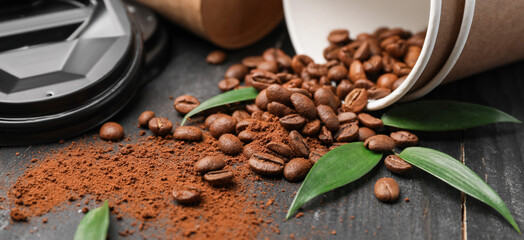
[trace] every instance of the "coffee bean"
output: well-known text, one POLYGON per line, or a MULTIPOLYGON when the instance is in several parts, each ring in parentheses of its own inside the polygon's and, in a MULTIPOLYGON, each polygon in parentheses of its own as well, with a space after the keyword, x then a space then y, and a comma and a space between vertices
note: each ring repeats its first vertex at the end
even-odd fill
POLYGON ((384 126, 382 120, 374 117, 366 113, 359 113, 358 115, 358 119, 360 123, 361 124, 372 129, 376 130, 380 130, 384 126))
POLYGON ((375 185, 374 192, 377 199, 383 202, 393 202, 397 200, 399 196, 399 192, 400 192, 397 182, 395 180, 391 178, 384 177, 380 179, 375 183, 375 185))
POLYGON ((124 131, 123 127, 119 124, 115 122, 105 122, 100 129, 99 134, 102 139, 107 140, 113 141, 117 141, 123 138, 124 136, 124 131))
POLYGON ((383 68, 384 72, 385 72, 389 73, 393 71, 393 66, 395 62, 395 60, 386 52, 382 52, 382 58, 383 68))
POLYGON ((361 111, 366 107, 368 98, 368 94, 366 89, 360 88, 356 88, 353 90, 346 96, 345 101, 343 105, 343 110, 347 112, 359 112, 361 111))
POLYGON ((307 65, 306 70, 309 75, 314 78, 318 78, 324 75, 327 75, 328 70, 326 66, 322 64, 311 63, 307 65))
POLYGON ((370 51, 370 45, 368 41, 363 41, 361 45, 358 47, 353 56, 354 59, 362 61, 367 60, 370 56, 371 52, 370 51))
POLYGON ((344 99, 347 95, 350 91, 351 92, 354 88, 353 84, 348 80, 342 80, 338 85, 336 90, 336 94, 339 99, 344 99))
POLYGON ((312 100, 305 95, 300 93, 293 93, 290 98, 291 101, 294 107, 299 114, 309 119, 314 119, 317 117, 317 113, 315 105, 312 100))
POLYGON ((302 70, 308 66, 309 64, 313 62, 313 61, 309 56, 303 55, 295 55, 292 60, 291 65, 294 72, 298 74, 302 72, 302 70))
POLYGON ((406 77, 407 76, 404 76, 399 78, 393 83, 392 88, 393 92, 395 90, 405 81, 406 77))
POLYGON ((255 153, 249 158, 248 163, 251 170, 258 174, 269 176, 280 176, 283 171, 285 163, 282 159, 277 157, 270 154, 262 153, 255 153))
POLYGON ((279 57, 283 56, 287 56, 281 49, 275 48, 269 48, 267 49, 266 49, 262 55, 262 57, 265 59, 263 60, 277 62, 279 57))
POLYGON ((337 131, 339 128, 339 122, 338 118, 332 108, 329 107, 325 105, 318 105, 317 108, 317 112, 319 117, 329 130, 333 131, 337 131))
POLYGON ((347 142, 334 142, 333 145, 328 149, 331 150, 332 150, 338 147, 349 143, 347 142))
POLYGON ((398 79, 397 75, 390 73, 385 73, 380 76, 377 81, 377 86, 380 87, 391 89, 392 89, 392 86, 397 79, 398 79))
POLYGON ((309 155, 309 148, 306 142, 300 134, 296 131, 291 131, 289 134, 289 144, 295 154, 295 156, 304 157, 308 157, 309 155))
POLYGON ((332 44, 323 50, 323 55, 325 59, 329 61, 332 60, 338 60, 339 52, 341 47, 340 46, 335 44, 332 44))
POLYGON ((164 136, 168 135, 171 132, 173 124, 166 118, 160 117, 155 117, 150 120, 148 124, 150 130, 156 135, 160 136, 164 136))
POLYGON ((234 78, 226 78, 222 80, 218 83, 218 85, 219 89, 223 92, 229 91, 234 89, 240 85, 240 81, 238 79, 234 78))
POLYGON ((405 131, 397 131, 399 132, 394 132, 390 134, 390 137, 394 140, 397 147, 405 148, 407 147, 416 146, 418 143, 418 137, 415 135, 409 132, 405 131))
POLYGON ((243 110, 237 110, 233 112, 232 117, 233 117, 239 121, 244 120, 242 119, 250 118, 250 114, 247 111, 243 110))
POLYGON ((411 70, 405 63, 401 62, 395 62, 393 66, 393 73, 400 77, 404 76, 409 74, 411 70))
POLYGON ((357 115, 355 113, 351 112, 341 112, 343 113, 339 113, 337 117, 339 120, 340 124, 344 124, 354 122, 357 120, 357 115))
POLYGON ((252 71, 252 83, 253 87, 260 91, 261 91, 266 88, 270 85, 273 84, 278 83, 278 79, 276 75, 274 73, 262 70, 256 69, 252 71))
POLYGON ((214 138, 218 139, 222 134, 229 133, 235 133, 236 129, 236 125, 238 122, 235 118, 226 115, 217 119, 210 125, 209 130, 209 131, 214 138))
POLYGON ((355 50, 355 48, 350 46, 346 46, 341 48, 340 47, 338 59, 347 67, 349 67, 353 61, 353 57, 355 50))
POLYGON ((349 33, 347 30, 343 29, 335 29, 337 30, 333 30, 329 33, 328 38, 327 38, 330 43, 335 44, 342 44, 346 43, 350 41, 349 37, 349 33))
POLYGON ((251 57, 246 57, 242 59, 242 64, 248 68, 256 68, 259 63, 264 61, 263 57, 261 56, 249 56, 251 57))
POLYGON ((399 40, 394 42, 393 42, 386 45, 385 47, 385 51, 389 53, 392 57, 398 58, 403 57, 407 50, 407 46, 405 41, 403 40, 399 40))
POLYGON ((319 79, 319 85, 327 87, 332 87, 331 84, 331 80, 328 79, 327 76, 321 76, 319 79))
POLYGON ((362 63, 358 60, 354 60, 351 64, 349 70, 349 77, 350 79, 353 83, 360 79, 367 79, 362 63))
POLYGON ((320 105, 325 105, 329 106, 332 110, 336 111, 340 106, 340 101, 330 89, 325 87, 324 87, 317 89, 314 93, 314 99, 315 105, 319 106, 320 105))
POLYGON ((376 152, 383 152, 392 151, 395 147, 395 141, 387 135, 383 135, 379 134, 368 138, 364 143, 365 146, 369 149, 376 152))
POLYGON ((296 113, 295 110, 292 109, 281 103, 277 102, 272 102, 267 105, 268 112, 279 117, 284 117, 284 116, 296 113))
POLYGON ((390 94, 391 92, 391 90, 386 88, 378 87, 373 87, 367 90, 369 99, 374 99, 374 100, 383 98, 390 94))
POLYGON ((294 182, 298 181, 302 181, 307 175, 312 166, 312 164, 307 160, 303 158, 295 158, 291 160, 285 165, 283 172, 285 178, 290 181, 294 182))
POLYGON ((360 79, 354 82, 354 87, 357 88, 363 88, 367 90, 372 88, 376 86, 377 85, 373 82, 369 80, 365 79, 360 79))
POLYGON ((248 73, 248 68, 241 64, 233 64, 235 65, 231 65, 226 71, 224 75, 225 78, 230 78, 243 79, 246 74, 248 73))
POLYGON ((364 142, 369 138, 376 135, 375 131, 372 130, 372 129, 365 127, 360 127, 358 131, 358 141, 363 142, 364 142))
POLYGON ((267 90, 265 89, 261 91, 260 91, 255 100, 255 103, 258 108, 262 110, 267 110, 267 106, 269 102, 268 98, 267 97, 267 90))
POLYGON ((227 114, 219 113, 214 113, 216 114, 209 115, 206 119, 204 123, 205 127, 208 129, 209 129, 211 124, 217 119, 221 117, 228 116, 227 114))
POLYGON ((277 73, 279 69, 277 63, 273 61, 262 61, 257 65, 257 69, 266 71, 274 73, 277 73))
POLYGON ((201 173, 205 173, 222 169, 226 166, 226 163, 221 157, 217 156, 207 156, 195 162, 194 167, 195 171, 201 173))
POLYGON ((306 81, 302 84, 302 88, 306 90, 311 93, 313 93, 321 87, 318 83, 318 81, 316 80, 308 80, 310 81, 306 81))
POLYGON ((181 114, 186 114, 188 113, 198 106, 199 106, 200 103, 197 98, 194 97, 189 95, 184 95, 177 97, 174 101, 174 106, 175 110, 181 114))
POLYGON ((412 68, 416 63, 421 52, 421 47, 417 46, 410 46, 407 51, 406 55, 404 57, 404 61, 408 66, 412 68))
POLYGON ((331 145, 333 142, 333 137, 331 132, 326 126, 322 126, 322 127, 318 135, 318 139, 321 140, 319 141, 325 145, 331 145))
POLYGON ((286 158, 289 158, 293 156, 293 151, 288 145, 278 142, 276 142, 272 141, 266 145, 266 149, 267 148, 277 154, 282 156, 286 158))
POLYGON ((402 175, 408 172, 412 169, 412 165, 408 163, 398 156, 396 155, 390 155, 385 158, 384 162, 387 168, 392 172, 396 174, 402 175))
POLYGON ((201 141, 202 139, 202 132, 199 128, 192 126, 182 126, 177 128, 176 128, 174 132, 173 137, 178 140, 191 141, 201 141))
MULTIPOLYGON (((380 48, 381 46, 384 50, 389 44, 393 44, 402 39, 397 35, 393 35, 385 38, 381 38, 379 39, 380 43, 380 48)), ((387 54, 390 55, 391 55, 390 53, 386 51, 387 54)))
POLYGON ((243 154, 246 158, 250 158, 252 155, 258 151, 252 144, 249 144, 245 146, 243 150, 243 154))
POLYGON ((239 133, 247 129, 250 125, 255 123, 256 120, 250 118, 246 118, 239 121, 238 122, 236 126, 236 132, 239 133))
POLYGON ((236 155, 242 152, 243 144, 240 140, 239 138, 234 135, 230 134, 225 134, 221 135, 218 141, 218 145, 220 150, 226 154, 231 155, 236 155))
POLYGON ((204 180, 210 183, 211 185, 216 186, 221 186, 226 185, 232 183, 234 178, 234 174, 231 171, 227 170, 216 170, 218 171, 213 171, 209 172, 204 175, 204 180))
POLYGON ((378 73, 383 69, 383 65, 382 58, 381 56, 375 55, 376 56, 372 56, 368 61, 363 62, 364 71, 368 74, 372 74, 373 75, 378 73))
POLYGON ((279 119, 280 124, 287 130, 289 131, 293 130, 297 130, 301 129, 304 125, 306 121, 306 119, 301 116, 297 114, 290 114, 279 119))
POLYGON ((206 61, 211 64, 220 64, 226 61, 226 54, 224 51, 218 50, 216 50, 209 53, 206 58, 206 61))
POLYGON ((267 88, 265 89, 266 93, 267 99, 270 102, 278 102, 287 105, 291 104, 290 97, 292 94, 288 89, 284 88, 280 85, 276 84, 272 84, 267 88))
MULTIPOLYGON (((409 46, 416 46, 420 48, 424 47, 423 46, 425 35, 425 31, 423 36, 416 36, 418 35, 413 36, 406 41, 406 44, 409 46)), ((409 49, 408 50, 409 52, 409 49)))
POLYGON ((243 142, 248 143, 253 141, 257 139, 258 135, 258 134, 252 131, 245 130, 238 133, 238 138, 243 142))
POLYGON ((174 198, 178 203, 183 204, 191 204, 196 203, 200 201, 200 191, 198 188, 191 186, 186 185, 181 187, 174 190, 173 190, 172 194, 174 198))
POLYGON ((355 140, 358 136, 358 132, 359 128, 357 123, 355 122, 351 122, 340 126, 340 128, 337 132, 334 137, 337 142, 349 142, 355 140))
POLYGON ((328 152, 328 150, 318 149, 316 149, 310 152, 308 160, 313 164, 316 164, 320 158, 328 152))
POLYGON ((316 119, 312 121, 307 123, 306 123, 301 132, 305 135, 308 136, 316 136, 318 132, 319 132, 321 127, 321 123, 319 119, 316 119))
POLYGON ((342 65, 338 65, 331 67, 328 71, 327 78, 334 81, 338 82, 346 78, 348 74, 348 70, 342 65))
POLYGON ((155 117, 155 116, 154 112, 150 111, 143 111, 145 112, 141 113, 138 119, 138 123, 140 126, 145 128, 148 127, 148 124, 151 119, 155 117))
POLYGON ((294 78, 282 85, 283 87, 288 89, 288 90, 292 88, 301 88, 303 81, 303 79, 301 78, 294 78))
POLYGON ((259 107, 254 103, 250 103, 252 104, 246 104, 246 109, 250 114, 256 111, 260 111, 262 109, 257 108, 259 107))

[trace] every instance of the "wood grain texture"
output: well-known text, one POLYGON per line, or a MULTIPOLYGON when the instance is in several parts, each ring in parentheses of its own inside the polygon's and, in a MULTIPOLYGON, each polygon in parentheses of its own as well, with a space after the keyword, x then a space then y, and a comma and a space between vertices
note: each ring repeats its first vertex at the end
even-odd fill
MULTIPOLYGON (((392 174, 380 163, 374 170, 358 181, 322 195, 304 206, 302 210, 305 216, 284 221, 286 211, 299 187, 299 183, 290 183, 284 180, 271 180, 254 183, 264 187, 266 183, 274 184, 264 196, 259 193, 258 200, 264 202, 273 197, 276 203, 269 207, 274 227, 278 225, 279 235, 271 229, 264 229, 258 239, 287 239, 291 233, 298 239, 462 239, 461 193, 420 170, 416 170, 408 177, 400 177, 392 174), (392 177, 398 181, 401 191, 401 200, 392 204, 382 204, 373 195, 374 182, 382 177, 392 177), (411 202, 403 201, 407 196, 411 202), (336 231, 336 235, 331 235, 331 231, 336 231)), ((142 111, 150 110, 175 122, 180 122, 183 118, 175 112, 169 97, 190 94, 202 100, 212 97, 220 92, 216 85, 229 65, 239 62, 243 57, 261 54, 266 48, 275 46, 280 47, 289 54, 294 54, 284 25, 283 24, 254 46, 234 51, 228 51, 228 61, 221 65, 208 65, 204 59, 210 51, 215 50, 214 46, 179 28, 171 26, 169 30, 173 35, 172 57, 166 68, 157 79, 143 86, 139 93, 127 107, 112 120, 122 124, 128 136, 137 136, 140 129, 136 127, 136 119, 142 111)), ((520 226, 524 228, 524 175, 524 158, 521 154, 524 150, 524 125, 498 124, 460 132, 438 133, 418 133, 421 146, 437 149, 459 159, 463 153, 461 149, 461 135, 465 146, 466 164, 486 180, 505 200, 520 226)), ((522 94, 524 61, 488 72, 439 88, 425 99, 442 99, 463 100, 497 107, 524 120, 523 98, 522 94)), ((64 210, 44 215, 50 219, 48 224, 41 224, 41 218, 34 218, 28 223, 10 223, 7 210, 0 210, 0 239, 72 239, 77 225, 83 216, 73 204, 64 210)), ((467 197, 467 227, 469 239, 513 239, 521 237, 495 211, 467 197)), ((5 196, 5 191, 23 171, 31 158, 39 156, 39 151, 48 152, 64 145, 50 144, 42 146, 7 148, 0 148, 0 196, 5 196)), ((119 231, 131 228, 132 219, 124 217, 124 221, 117 221, 111 215, 110 239, 142 239, 142 235, 150 237, 163 230, 151 228, 124 238, 118 235, 119 231)), ((97 133, 93 130, 88 136, 97 133)), ((67 143, 76 139, 68 139, 67 143)))

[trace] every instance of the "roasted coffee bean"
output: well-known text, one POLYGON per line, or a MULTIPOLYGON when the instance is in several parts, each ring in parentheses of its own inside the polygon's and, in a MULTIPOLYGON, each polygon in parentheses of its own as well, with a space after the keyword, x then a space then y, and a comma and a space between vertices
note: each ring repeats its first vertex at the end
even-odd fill
POLYGON ((326 126, 322 126, 318 135, 318 139, 321 140, 319 141, 325 145, 331 145, 333 142, 333 137, 331 132, 326 126))
POLYGON ((400 191, 397 183, 394 179, 385 177, 379 179, 375 184, 374 192, 377 199, 383 202, 394 202, 398 199, 400 191))
POLYGON ((261 121, 269 121, 275 117, 276 116, 268 112, 263 112, 260 118, 261 121))
MULTIPOLYGON (((395 36, 390 36, 386 38, 380 39, 380 48, 381 46, 384 50, 388 45, 393 44, 402 39, 397 35, 393 35, 395 36)), ((386 51, 389 55, 391 55, 390 53, 386 51)))
POLYGON ((370 56, 371 52, 370 51, 370 45, 368 41, 363 41, 360 45, 355 52, 353 56, 354 59, 362 61, 367 60, 370 56))
POLYGON ((379 44, 378 40, 373 38, 372 38, 365 40, 369 43, 370 47, 370 52, 372 56, 376 56, 381 54, 382 50, 382 49, 379 44))
POLYGON ((374 117, 369 114, 365 113, 359 113, 358 116, 357 116, 360 123, 360 124, 372 129, 376 130, 380 130, 384 126, 382 120, 374 117))
POLYGON ((382 27, 378 28, 374 31, 373 36, 374 38, 378 38, 381 34, 389 30, 389 28, 385 27, 382 27))
POLYGON ((348 76, 348 70, 342 65, 338 65, 331 67, 328 71, 327 77, 330 81, 331 80, 338 82, 344 79, 348 76))
POLYGON ((124 136, 124 131, 123 127, 119 124, 115 122, 105 122, 100 129, 99 134, 102 139, 112 141, 117 141, 123 138, 124 136))
POLYGON ((271 141, 273 142, 269 142, 266 146, 266 148, 272 151, 277 154, 282 156, 286 158, 289 158, 293 156, 293 150, 287 145, 283 143, 277 142, 271 141))
POLYGON ((243 79, 244 77, 248 72, 248 71, 247 67, 241 64, 234 64, 229 67, 225 73, 224 77, 226 78, 230 78, 243 79))
POLYGON ((391 89, 392 89, 392 86, 397 79, 398 79, 397 75, 390 73, 385 73, 380 76, 377 81, 377 86, 380 87, 391 89))
POLYGON ((196 203, 200 201, 200 191, 198 188, 191 186, 185 185, 183 186, 178 188, 174 190, 173 190, 172 194, 174 198, 178 203, 183 204, 191 204, 196 203))
POLYGON ((226 54, 224 51, 218 50, 216 50, 209 53, 206 58, 206 61, 211 64, 220 64, 226 61, 226 54))
POLYGON ((279 119, 279 123, 287 130, 289 131, 294 130, 299 130, 303 127, 306 122, 306 119, 298 114, 290 114, 279 119))
POLYGON ((267 71, 256 69, 252 71, 252 77, 251 75, 252 82, 252 86, 258 90, 260 91, 266 88, 270 85, 273 84, 278 83, 278 79, 276 75, 273 73, 267 71))
POLYGON ((285 178, 290 181, 294 182, 298 181, 302 181, 307 175, 312 166, 312 164, 307 160, 303 158, 295 158, 291 160, 285 165, 283 172, 285 178))
POLYGON ((378 87, 373 87, 369 89, 368 90, 368 98, 373 100, 380 99, 385 97, 391 93, 391 90, 386 88, 378 87))
POLYGON ((392 151, 395 147, 395 141, 387 135, 383 135, 379 134, 368 138, 364 143, 365 146, 369 149, 376 152, 383 152, 392 151))
POLYGON ((420 48, 422 48, 424 43, 424 39, 425 37, 414 36, 410 38, 405 43, 409 46, 416 46, 420 48))
POLYGON ((166 118, 160 117, 155 117, 150 120, 148 124, 149 128, 153 133, 154 134, 160 136, 164 136, 168 135, 171 132, 173 124, 166 118))
POLYGON ((353 61, 353 57, 355 50, 355 48, 349 46, 345 46, 345 47, 340 48, 339 53, 339 60, 347 67, 349 67, 353 61))
POLYGON ((141 113, 138 119, 138 124, 142 127, 147 128, 150 120, 155 117, 155 116, 154 112, 150 111, 143 111, 145 112, 141 113))
POLYGON ((246 104, 246 108, 247 112, 251 114, 252 113, 256 111, 260 111, 262 109, 259 109, 257 105, 254 103, 250 103, 252 104, 246 104))
POLYGON ((297 93, 302 94, 309 98, 312 98, 312 94, 306 90, 301 88, 288 88, 289 91, 293 93, 297 93))
POLYGON ((184 95, 177 97, 174 101, 174 106, 175 110, 181 114, 186 114, 188 113, 198 106, 199 106, 200 103, 197 98, 194 97, 189 95, 184 95))
POLYGON ((209 172, 204 175, 204 180, 210 183, 211 185, 216 186, 221 186, 226 185, 232 183, 234 178, 234 174, 230 171, 226 170, 216 170, 218 171, 213 171, 209 172))
POLYGON ((349 70, 349 78, 353 83, 360 79, 367 79, 367 77, 362 64, 359 60, 353 60, 351 64, 349 70))
POLYGON ((308 65, 306 69, 309 76, 310 76, 314 78, 318 78, 322 76, 327 75, 328 70, 326 66, 322 64, 311 63, 309 64, 308 65))
POLYGON ((219 89, 224 92, 227 91, 233 90, 234 89, 240 85, 240 81, 238 79, 234 78, 226 78, 222 80, 218 83, 218 85, 219 89))
POLYGON ((290 98, 291 94, 292 94, 288 89, 284 88, 280 85, 276 84, 272 84, 267 88, 265 89, 266 93, 267 99, 270 102, 278 102, 283 104, 288 105, 291 103, 290 98))
POLYGON ((289 89, 296 88, 300 88, 300 90, 303 82, 303 79, 301 78, 294 78, 282 85, 285 88, 289 89))
POLYGON ((218 139, 222 134, 229 133, 235 133, 236 129, 236 125, 238 122, 236 119, 230 116, 224 116, 217 119, 212 123, 211 124, 209 128, 209 131, 214 138, 218 139))
POLYGON ((319 131, 321 127, 321 123, 319 119, 316 119, 312 121, 307 123, 306 123, 301 132, 305 135, 308 136, 316 136, 319 131))
POLYGON ((257 152, 257 149, 251 144, 249 144, 245 146, 243 150, 243 155, 247 158, 249 159, 253 154, 257 152))
POLYGON ((301 115, 309 119, 315 119, 317 116, 317 112, 316 107, 313 101, 305 95, 300 93, 293 93, 290 98, 291 101, 296 111, 301 115))
POLYGON ((295 156, 302 157, 308 157, 309 155, 309 149, 308 145, 301 135, 296 131, 291 131, 289 134, 289 144, 295 154, 295 156))
POLYGON ((394 132, 390 134, 390 137, 394 140, 397 147, 405 148, 407 147, 416 146, 418 143, 418 137, 415 135, 409 132, 405 131, 397 131, 399 132, 394 132))
POLYGON ((396 155, 390 155, 385 158, 384 162, 387 168, 387 169, 396 174, 402 175, 408 172, 412 169, 412 165, 408 163, 398 156, 396 155))
POLYGON ((366 107, 368 98, 368 94, 366 89, 360 88, 356 88, 353 90, 346 96, 345 101, 343 105, 343 110, 347 112, 354 112, 356 113, 361 111, 366 107))
POLYGON ((400 77, 404 76, 409 74, 411 70, 405 63, 401 62, 395 62, 393 65, 393 73, 400 77))
POLYGON ((293 74, 284 72, 280 72, 282 73, 277 73, 276 75, 279 81, 277 82, 280 84, 285 83, 293 79, 299 76, 297 76, 293 74))
POLYGON ((245 86, 250 87, 248 86, 253 86, 253 78, 252 76, 254 75, 250 74, 246 74, 244 78, 244 80, 245 86))
POLYGON ((343 113, 339 113, 337 117, 339 119, 339 123, 342 124, 344 124, 354 122, 357 120, 357 115, 355 113, 351 112, 341 112, 343 113))
POLYGON ((327 86, 330 87, 331 85, 331 80, 328 79, 327 76, 323 75, 325 76, 321 76, 318 81, 319 85, 323 86, 327 86))
POLYGON ((338 147, 349 143, 347 142, 334 142, 333 145, 328 149, 331 150, 332 150, 338 147))
POLYGON ((205 127, 208 129, 209 129, 211 124, 217 119, 221 117, 228 116, 227 114, 219 113, 214 113, 216 114, 209 115, 206 119, 204 123, 205 127))
POLYGON ((250 118, 250 114, 247 111, 243 110, 237 110, 233 112, 232 117, 236 118, 238 122, 239 121, 240 121, 247 118, 250 118))
POLYGON ((258 69, 274 73, 277 73, 279 69, 277 63, 273 61, 262 61, 264 62, 260 62, 257 66, 257 70, 258 69))
POLYGON ((363 142, 364 142, 369 138, 376 135, 376 132, 369 128, 365 127, 360 127, 358 131, 358 141, 363 142))
POLYGON ((176 128, 174 132, 173 137, 178 140, 189 141, 201 141, 202 139, 202 132, 199 128, 192 126, 182 126, 177 128, 176 128))
POLYGON ((406 42, 403 40, 398 40, 398 41, 391 43, 387 44, 385 47, 385 51, 389 53, 392 57, 399 58, 403 56, 406 54, 407 48, 406 42))
POLYGON ((268 112, 279 117, 284 117, 284 116, 296 113, 295 110, 292 109, 281 103, 277 102, 272 102, 267 105, 268 112))
POLYGON ((236 132, 239 133, 242 131, 246 130, 248 127, 256 121, 255 119, 247 118, 246 118, 239 121, 238 122, 236 126, 236 132))
POLYGON ((330 32, 327 39, 328 39, 329 42, 333 44, 342 44, 346 43, 350 41, 349 37, 349 33, 347 30, 343 29, 335 29, 330 32))
POLYGON ((342 80, 338 85, 336 90, 336 94, 339 99, 344 99, 347 95, 350 91, 351 92, 354 88, 353 84, 348 80, 342 80))
POLYGON ((292 59, 286 54, 282 55, 280 55, 277 57, 277 61, 276 61, 280 69, 281 68, 282 68, 286 70, 291 68, 291 65, 292 59))
POLYGON ((267 106, 269 102, 268 98, 267 97, 267 90, 265 89, 261 91, 260 91, 255 100, 255 103, 259 109, 263 110, 267 110, 267 106))
POLYGON ((278 176, 282 175, 285 163, 281 158, 274 156, 270 154, 262 153, 255 153, 249 158, 248 163, 251 170, 258 174, 269 176, 278 176))
POLYGON ((354 82, 354 87, 357 88, 363 88, 367 90, 368 90, 376 86, 377 85, 373 82, 369 80, 365 79, 360 79, 354 82))
POLYGON ((355 122, 351 122, 353 123, 349 123, 342 125, 335 135, 334 137, 337 142, 349 142, 355 140, 358 136, 358 132, 359 128, 357 123, 355 122))
POLYGON ((275 48, 270 48, 266 49, 262 55, 262 56, 266 61, 270 61, 277 62, 278 58, 281 56, 287 56, 281 49, 275 48))
POLYGON ((240 140, 239 138, 232 134, 222 134, 218 140, 218 146, 223 153, 230 155, 236 155, 242 152, 243 144, 240 140))
POLYGON ((291 64, 292 68, 295 73, 300 74, 304 68, 306 68, 309 64, 313 62, 313 61, 309 56, 305 55, 295 55, 292 60, 291 64))
POLYGON ((242 59, 242 64, 248 68, 256 68, 259 63, 264 61, 263 57, 261 56, 250 56, 242 59))
POLYGON ((313 165, 317 163, 320 158, 328 152, 328 150, 320 149, 316 149, 312 151, 311 151, 308 159, 313 165))
POLYGON ((406 77, 407 76, 404 76, 399 78, 393 83, 392 88, 392 90, 395 90, 405 81, 406 77))
POLYGON ((238 137, 242 142, 249 143, 257 139, 258 135, 258 134, 252 131, 245 130, 238 133, 238 137))
POLYGON ((318 83, 318 81, 316 80, 308 80, 310 81, 306 81, 302 84, 302 88, 306 90, 311 93, 313 93, 321 87, 318 83))
POLYGON ((329 130, 333 131, 337 131, 339 128, 339 124, 340 124, 337 116, 331 107, 329 107, 326 105, 321 105, 317 106, 317 112, 319 117, 329 130))
POLYGON ((393 70, 393 66, 395 62, 395 60, 386 52, 382 52, 382 56, 383 70, 384 72, 391 73, 393 70))
POLYGON ((329 88, 323 87, 318 89, 314 92, 314 99, 315 105, 319 106, 320 105, 325 105, 329 106, 332 110, 336 111, 340 106, 340 99, 338 99, 334 93, 329 88))
POLYGON ((194 168, 196 172, 202 173, 206 173, 212 171, 220 170, 224 168, 226 166, 226 162, 224 161, 222 157, 216 156, 207 156, 199 160, 194 164, 194 168))
POLYGON ((341 47, 338 45, 332 44, 323 50, 323 54, 324 58, 328 61, 333 60, 338 60, 339 52, 341 47))
POLYGON ((421 47, 415 46, 410 46, 407 51, 406 55, 404 57, 404 61, 409 67, 413 68, 416 63, 419 56, 421 52, 421 47))
POLYGON ((376 74, 380 72, 382 70, 383 66, 382 57, 377 55, 373 55, 368 61, 363 62, 364 71, 368 74, 376 74))

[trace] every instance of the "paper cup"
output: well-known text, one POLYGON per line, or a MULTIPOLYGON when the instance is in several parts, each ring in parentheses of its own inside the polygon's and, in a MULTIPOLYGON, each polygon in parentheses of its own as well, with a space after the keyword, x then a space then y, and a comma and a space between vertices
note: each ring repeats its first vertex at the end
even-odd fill
POLYGON ((411 0, 371 0, 367 1, 349 0, 283 0, 285 17, 292 43, 297 54, 305 54, 310 56, 317 62, 325 62, 322 53, 324 48, 328 46, 326 38, 331 30, 339 28, 348 29, 352 37, 364 32, 371 32, 380 27, 400 27, 416 32, 427 29, 425 41, 419 59, 402 85, 386 97, 376 100, 370 100, 367 106, 368 110, 376 110, 384 108, 398 101, 407 101, 422 97, 439 85, 451 81, 520 59, 524 58, 524 1, 514 0, 485 1, 465 0, 433 0, 429 1, 411 0))

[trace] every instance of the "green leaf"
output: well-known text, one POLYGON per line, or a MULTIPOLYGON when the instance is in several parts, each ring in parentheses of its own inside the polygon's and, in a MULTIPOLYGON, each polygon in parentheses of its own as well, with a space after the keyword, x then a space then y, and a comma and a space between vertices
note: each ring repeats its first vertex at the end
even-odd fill
POLYGON ((181 124, 183 126, 187 119, 188 118, 198 113, 211 108, 231 103, 249 100, 252 100, 256 98, 258 94, 257 90, 252 87, 248 87, 225 92, 213 97, 202 103, 200 105, 184 116, 183 120, 181 124))
POLYGON ((105 240, 107 237, 107 233, 109 226, 109 209, 107 199, 102 206, 88 212, 81 221, 77 228, 74 238, 74 240, 105 240))
POLYGON ((291 217, 303 204, 321 194, 336 188, 343 186, 360 178, 374 168, 381 161, 382 154, 373 152, 364 147, 363 142, 353 142, 338 147, 330 151, 320 158, 316 164, 312 168, 306 177, 295 197, 287 214, 286 218, 291 217))
POLYGON ((494 190, 470 169, 459 161, 444 153, 431 149, 420 147, 410 147, 403 150, 399 155, 401 158, 447 183, 457 189, 489 205, 501 214, 513 227, 516 231, 520 233, 520 231, 513 217, 506 206, 503 201, 494 190))
POLYGON ((518 119, 497 109, 485 106, 475 104, 453 101, 433 100, 431 101, 420 101, 404 104, 393 108, 383 114, 382 119, 385 125, 404 129, 426 131, 440 131, 459 130, 499 122, 505 122, 522 123, 518 119))

